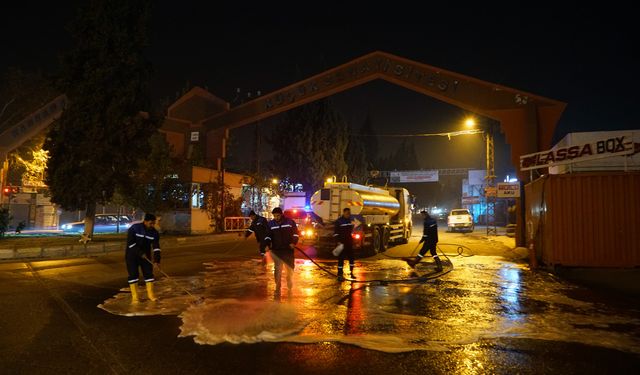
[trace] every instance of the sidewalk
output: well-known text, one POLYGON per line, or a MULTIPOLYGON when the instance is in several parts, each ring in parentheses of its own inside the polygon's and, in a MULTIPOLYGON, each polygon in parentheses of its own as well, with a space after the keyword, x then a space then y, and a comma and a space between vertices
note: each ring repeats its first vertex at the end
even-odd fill
MULTIPOLYGON (((112 239, 106 239, 102 238, 98 240, 83 244, 78 241, 78 236, 63 238, 49 238, 50 241, 39 244, 31 244, 19 243, 16 241, 6 241, 0 240, 0 261, 9 261, 21 259, 44 259, 78 257, 124 250, 125 235, 114 235, 112 239)), ((179 236, 173 235, 161 236, 161 247, 170 249, 202 243, 210 243, 232 241, 242 235, 242 232, 229 232, 225 233, 200 235, 179 236)))

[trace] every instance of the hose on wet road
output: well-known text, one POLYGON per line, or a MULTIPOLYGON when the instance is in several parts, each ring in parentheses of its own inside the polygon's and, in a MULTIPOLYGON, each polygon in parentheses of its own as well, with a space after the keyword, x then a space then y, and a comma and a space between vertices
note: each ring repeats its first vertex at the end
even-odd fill
MULTIPOLYGON (((448 263, 448 267, 446 264, 443 271, 437 272, 426 273, 420 276, 400 279, 380 279, 360 280, 348 278, 345 278, 345 281, 361 284, 373 284, 386 285, 390 283, 403 283, 422 282, 439 278, 452 271, 454 266, 447 256, 443 253, 448 263)), ((310 257, 308 254, 298 247, 294 248, 321 270, 337 279, 338 275, 326 267, 320 264, 310 257)))

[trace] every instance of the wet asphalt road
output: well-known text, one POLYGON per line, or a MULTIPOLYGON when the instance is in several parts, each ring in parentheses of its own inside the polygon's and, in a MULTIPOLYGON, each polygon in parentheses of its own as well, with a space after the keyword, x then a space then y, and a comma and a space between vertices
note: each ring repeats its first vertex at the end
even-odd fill
MULTIPOLYGON (((530 272, 524 264, 508 261, 517 254, 505 250, 504 245, 473 236, 443 234, 441 241, 467 244, 473 257, 452 257, 453 270, 440 278, 422 282, 355 284, 340 284, 308 262, 298 263, 292 293, 275 302, 269 266, 265 269, 254 260, 255 244, 250 240, 232 249, 235 243, 218 243, 164 250, 163 267, 179 286, 163 278, 156 285, 167 308, 180 310, 167 315, 125 316, 116 314, 137 311, 122 303, 127 295, 120 291, 126 278, 121 254, 70 260, 0 264, 0 362, 3 373, 133 373, 142 374, 193 373, 245 373, 268 374, 286 373, 423 374, 547 373, 551 374, 636 373, 640 365, 640 303, 633 298, 605 293, 570 284, 544 272, 530 272), (267 338, 270 342, 232 344, 226 341, 252 341, 262 327, 281 334, 267 338), (184 287, 205 298, 205 303, 193 304, 179 290, 184 287), (115 315, 95 306, 101 304, 114 309, 115 315)), ((359 261, 356 273, 359 279, 413 278, 412 271, 401 261, 380 255, 359 261)), ((387 256, 408 256, 415 247, 415 242, 388 250, 387 256)), ((418 275, 431 275, 432 267, 428 263, 418 267, 418 275)), ((333 270, 336 262, 326 261, 321 264, 333 270)), ((144 314, 154 314, 154 309, 137 308, 144 314)), ((445 252, 456 253, 455 248, 442 247, 445 252)))

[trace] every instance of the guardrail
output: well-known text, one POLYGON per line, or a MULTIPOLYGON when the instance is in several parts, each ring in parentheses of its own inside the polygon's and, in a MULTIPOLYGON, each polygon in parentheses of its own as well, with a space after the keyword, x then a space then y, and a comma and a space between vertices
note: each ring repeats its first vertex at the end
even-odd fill
POLYGON ((251 217, 225 217, 224 224, 224 232, 231 231, 245 231, 250 225, 251 221, 251 217))

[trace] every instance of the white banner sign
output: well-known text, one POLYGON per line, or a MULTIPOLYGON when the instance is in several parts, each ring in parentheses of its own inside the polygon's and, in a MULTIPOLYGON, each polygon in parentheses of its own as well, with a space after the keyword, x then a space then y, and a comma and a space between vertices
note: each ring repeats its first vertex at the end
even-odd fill
POLYGON ((438 170, 427 170, 425 171, 398 171, 390 172, 390 182, 395 183, 401 183, 405 182, 409 183, 418 182, 438 182, 439 178, 438 170))
POLYGON ((520 187, 519 183, 497 183, 497 198, 515 198, 520 197, 520 187))
POLYGON ((520 156, 520 170, 529 170, 548 167, 556 165, 565 164, 614 156, 630 154, 634 154, 634 146, 632 138, 629 134, 622 136, 615 136, 610 138, 583 144, 567 146, 541 152, 520 156))

